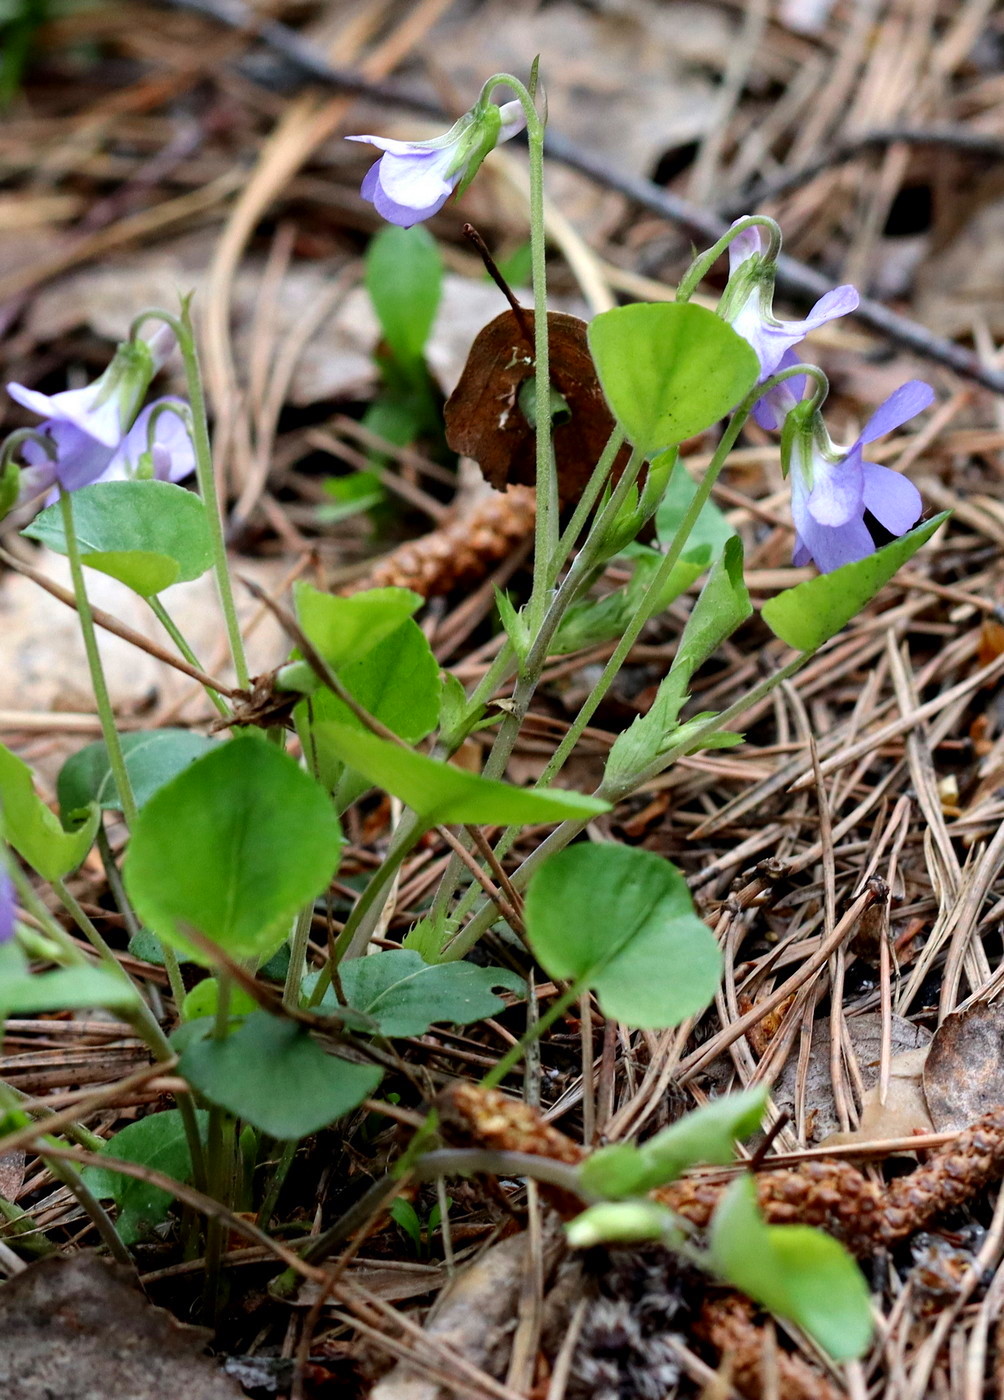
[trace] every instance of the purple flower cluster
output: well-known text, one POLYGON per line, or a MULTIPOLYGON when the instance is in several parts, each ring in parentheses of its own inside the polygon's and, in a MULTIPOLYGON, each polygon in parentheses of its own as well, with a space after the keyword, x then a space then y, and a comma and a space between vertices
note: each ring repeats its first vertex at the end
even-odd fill
MULTIPOLYGON (((823 573, 871 555, 877 547, 865 519, 866 512, 894 536, 902 535, 917 522, 923 509, 920 494, 908 479, 888 468, 864 460, 865 445, 894 430, 934 402, 933 389, 918 379, 902 385, 876 410, 855 442, 848 449, 833 445, 819 412, 794 412, 806 397, 807 375, 795 375, 768 390, 756 403, 752 414, 763 429, 782 430, 782 461, 790 477, 796 538, 793 561, 797 566, 813 561, 823 573)), ((779 321, 773 314, 774 265, 766 250, 761 229, 755 225, 741 229, 729 244, 730 278, 719 311, 759 356, 761 382, 801 362, 794 349, 808 333, 858 307, 858 292, 850 285, 839 286, 822 297, 803 321, 779 321)))
POLYGON ((164 398, 138 411, 157 363, 145 341, 121 346, 110 368, 96 381, 80 389, 68 390, 49 395, 14 382, 7 385, 7 392, 17 403, 44 418, 37 431, 49 441, 54 451, 51 457, 40 442, 29 440, 20 449, 25 464, 20 476, 18 504, 44 496, 55 500, 58 487, 71 492, 92 483, 144 476, 176 482, 190 475, 195 467, 194 452, 184 420, 187 408, 180 400, 164 398))

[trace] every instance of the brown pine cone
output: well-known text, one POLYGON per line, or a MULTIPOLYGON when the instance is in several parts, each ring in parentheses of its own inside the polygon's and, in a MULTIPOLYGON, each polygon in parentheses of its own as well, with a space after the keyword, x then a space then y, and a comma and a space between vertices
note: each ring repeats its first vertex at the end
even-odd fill
POLYGON ((990 1111, 958 1135, 956 1139, 933 1151, 925 1162, 908 1175, 894 1179, 886 1191, 879 1224, 879 1237, 884 1244, 891 1244, 906 1238, 922 1228, 935 1216, 963 1204, 988 1184, 1004 1175, 1004 1105, 990 1111))
MULTIPOLYGON (((843 1242, 853 1253, 864 1254, 872 1251, 882 1206, 882 1196, 878 1189, 850 1164, 834 1159, 812 1159, 791 1170, 758 1173, 756 1179, 759 1202, 767 1221, 772 1224, 805 1224, 822 1228, 843 1242)), ((679 1180, 655 1191, 655 1198, 699 1227, 707 1226, 727 1183, 692 1177, 679 1180)))
POLYGON ((535 517, 535 493, 530 487, 512 486, 505 493, 492 492, 476 501, 472 508, 456 519, 396 549, 376 565, 365 579, 353 585, 352 592, 364 588, 395 586, 411 589, 425 597, 445 595, 461 585, 470 587, 480 582, 533 532, 535 517))
POLYGON ((754 1321, 754 1306, 738 1294, 730 1294, 705 1300, 694 1328, 696 1335, 721 1355, 734 1387, 749 1400, 760 1400, 772 1391, 772 1382, 777 1383, 776 1393, 788 1400, 844 1400, 843 1393, 801 1357, 777 1348, 769 1371, 766 1355, 765 1329, 754 1321))

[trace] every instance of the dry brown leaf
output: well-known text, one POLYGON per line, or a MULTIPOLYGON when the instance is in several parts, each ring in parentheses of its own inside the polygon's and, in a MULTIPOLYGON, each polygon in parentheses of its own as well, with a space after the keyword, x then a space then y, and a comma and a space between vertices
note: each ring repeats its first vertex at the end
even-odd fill
POLYGON ((937 1131, 961 1130, 1004 1102, 1004 1005, 976 1002, 963 1010, 949 1014, 934 1034, 923 1073, 923 1086, 931 1118, 937 1131))
POLYGON ((832 1134, 820 1146, 834 1146, 863 1141, 883 1141, 907 1137, 915 1133, 929 1133, 935 1131, 928 1109, 922 1081, 925 1063, 929 1052, 927 1046, 914 1050, 907 1050, 891 1058, 888 1088, 884 1101, 880 1098, 880 1083, 876 1082, 863 1096, 860 1125, 853 1132, 832 1134))

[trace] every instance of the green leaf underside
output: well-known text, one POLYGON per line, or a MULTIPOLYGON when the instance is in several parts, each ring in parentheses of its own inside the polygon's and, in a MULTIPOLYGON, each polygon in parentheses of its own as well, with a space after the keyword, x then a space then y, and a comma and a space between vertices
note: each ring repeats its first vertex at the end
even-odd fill
POLYGON ((279 1140, 297 1139, 323 1129, 358 1105, 376 1088, 382 1075, 379 1067, 357 1064, 327 1054, 309 1035, 293 1023, 257 1011, 248 1017, 241 1028, 225 1040, 205 1038, 187 1046, 181 1057, 178 1071, 206 1098, 279 1140))
POLYGON ((946 510, 865 558, 799 584, 778 594, 763 605, 761 615, 776 636, 790 646, 802 651, 813 651, 841 630, 930 538, 951 513, 946 510))
MULTIPOLYGON (((120 580, 142 596, 152 596, 173 583, 197 579, 211 566, 212 551, 204 507, 198 496, 175 484, 151 480, 95 483, 73 493, 74 523, 84 563, 120 580)), ((22 533, 39 540, 61 554, 67 553, 59 504, 46 508, 22 533)))
POLYGON ((31 867, 47 881, 59 880, 79 866, 92 845, 100 817, 98 807, 89 807, 78 830, 66 831, 56 816, 36 793, 30 768, 0 744, 0 811, 5 837, 31 867))
POLYGON ((255 734, 217 744, 154 794, 138 816, 123 869, 126 887, 138 915, 156 934, 201 963, 208 959, 185 938, 184 925, 191 926, 236 958, 266 958, 284 941, 295 913, 323 892, 336 870, 342 837, 330 800, 319 785, 293 759, 255 734))
POLYGON ((758 1205, 754 1179, 748 1173, 731 1184, 716 1209, 709 1230, 710 1264, 721 1277, 770 1310, 799 1324, 837 1361, 861 1356, 869 1345, 873 1328, 868 1288, 857 1264, 837 1241, 820 1230, 801 1225, 769 1226, 764 1222, 758 1205))
POLYGON ((327 723, 314 726, 331 753, 364 775, 373 784, 400 798, 431 826, 439 823, 546 824, 593 815, 609 809, 609 804, 577 793, 551 789, 525 790, 477 776, 366 733, 339 724, 327 723))
POLYGON ((633 304, 601 313, 588 325, 589 346, 607 402, 629 439, 646 456, 680 443, 711 426, 736 406, 756 383, 760 363, 749 344, 712 311, 694 304, 633 304))
MULTIPOLYGON (((417 951, 402 949, 383 952, 344 963, 340 971, 342 987, 349 1006, 372 1017, 386 1036, 413 1036, 423 1034, 436 1022, 462 1025, 498 1014, 505 1005, 492 989, 499 986, 521 994, 525 991, 523 979, 509 969, 481 967, 462 961, 433 965, 427 964, 417 951)), ((322 1004, 323 1008, 333 996, 330 990, 322 1004)))
POLYGON ((331 668, 339 673, 344 666, 357 661, 396 631, 417 609, 423 601, 419 595, 409 590, 398 588, 373 589, 345 598, 325 593, 302 581, 293 586, 297 618, 306 636, 331 668))
MULTIPOLYGON (((187 1183, 191 1179, 192 1164, 183 1122, 178 1109, 168 1109, 147 1116, 123 1128, 110 1139, 104 1150, 108 1155, 152 1168, 181 1183, 187 1183)), ((115 1200, 118 1207, 117 1230, 126 1245, 131 1245, 146 1237, 166 1219, 175 1198, 165 1190, 108 1168, 84 1167, 82 1174, 85 1182, 97 1197, 115 1200)), ((204 1136, 208 1113, 204 1110, 196 1110, 200 1133, 204 1136)))
POLYGON ((388 226, 381 229, 371 241, 367 250, 364 281, 381 325, 383 335, 395 356, 404 363, 420 360, 434 320, 441 296, 442 259, 434 239, 424 227, 417 225, 409 229, 388 226))
POLYGON ((533 952, 551 977, 585 981, 596 993, 605 1015, 637 1028, 655 1029, 673 1026, 708 1005, 721 978, 721 953, 708 927, 696 915, 683 877, 671 864, 653 853, 614 844, 578 844, 549 858, 529 881, 525 906, 527 932, 533 952))
POLYGON ((123 978, 108 969, 96 967, 74 967, 33 974, 25 968, 13 977, 6 968, 0 983, 0 1018, 50 1011, 101 1007, 113 1012, 126 1012, 137 1005, 138 995, 134 987, 123 978))
MULTIPOLYGON (((126 734, 119 736, 137 807, 142 807, 157 790, 195 760, 216 747, 218 742, 188 730, 176 729, 161 729, 126 734)), ((93 801, 105 810, 121 810, 121 802, 103 741, 97 741, 81 749, 64 763, 57 780, 57 794, 63 819, 67 819, 93 801)))

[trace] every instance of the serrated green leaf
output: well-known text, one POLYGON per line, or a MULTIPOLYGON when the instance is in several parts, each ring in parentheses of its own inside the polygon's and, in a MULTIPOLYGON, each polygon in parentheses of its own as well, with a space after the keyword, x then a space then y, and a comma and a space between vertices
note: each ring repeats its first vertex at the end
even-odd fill
POLYGON ((577 844, 549 858, 530 879, 524 904, 527 935, 534 954, 551 977, 579 981, 594 989, 604 1014, 632 1027, 650 1029, 670 1027, 703 1008, 711 1001, 721 976, 721 953, 708 927, 697 916, 686 884, 678 869, 654 853, 615 844, 577 844))
POLYGON ((344 598, 323 592, 300 580, 293 588, 298 621, 306 636, 328 664, 338 673, 344 665, 356 662, 386 639, 411 617, 423 601, 420 595, 407 589, 395 588, 372 589, 344 598))
POLYGON ((813 651, 841 630, 927 541, 952 512, 945 511, 865 558, 799 584, 778 594, 763 605, 761 615, 773 632, 788 645, 802 651, 813 651))
MULTIPOLYGON (((409 618, 385 639, 356 660, 339 668, 339 678, 359 704, 407 743, 415 743, 426 737, 437 725, 442 684, 439 665, 422 630, 409 618)), ((364 727, 345 703, 323 685, 294 711, 298 730, 306 738, 305 751, 310 752, 313 771, 325 787, 336 793, 336 807, 343 812, 369 785, 366 779, 346 768, 342 760, 325 746, 322 724, 332 722, 363 731, 364 727)))
MULTIPOLYGON (((423 1034, 437 1022, 462 1025, 500 1013, 505 1006, 493 989, 500 986, 523 994, 524 982, 513 970, 482 967, 462 961, 430 965, 413 949, 388 950, 343 963, 339 974, 347 1005, 373 1018, 385 1036, 415 1036, 423 1034)), ((323 1009, 332 995, 330 990, 321 1004, 323 1009)))
MULTIPOLYGON (((192 1167, 189 1147, 181 1114, 177 1109, 168 1109, 147 1116, 124 1127, 109 1140, 104 1150, 108 1155, 152 1168, 183 1184, 191 1179, 192 1167)), ((109 1168, 84 1167, 82 1173, 85 1182, 97 1197, 114 1199, 118 1207, 117 1230, 124 1243, 130 1245, 146 1237, 167 1218, 175 1198, 166 1190, 109 1168)), ((208 1117, 206 1110, 196 1110, 196 1117, 203 1137, 208 1117)))
POLYGON ((694 303, 632 304, 601 313, 588 325, 589 346, 607 402, 630 441, 647 456, 679 443, 711 426, 738 404, 755 384, 760 364, 749 344, 715 313, 694 303))
MULTIPOLYGON (((123 582, 140 595, 148 598, 174 583, 199 578, 212 564, 212 551, 205 509, 199 497, 175 484, 154 480, 98 482, 73 492, 74 524, 84 563, 123 582)), ((60 506, 56 504, 41 512, 22 534, 40 540, 58 553, 67 553, 60 506)))

